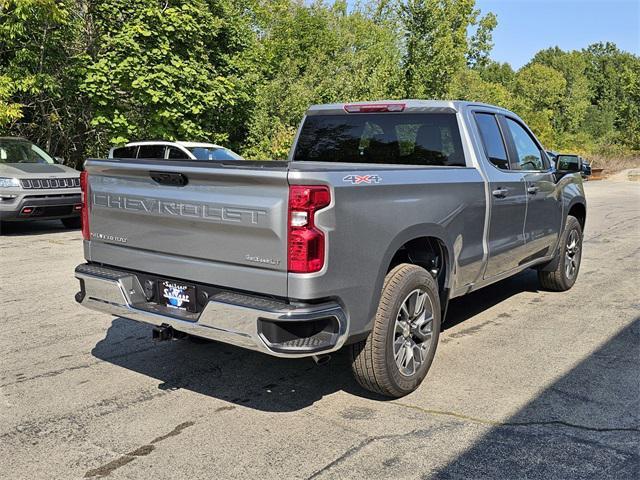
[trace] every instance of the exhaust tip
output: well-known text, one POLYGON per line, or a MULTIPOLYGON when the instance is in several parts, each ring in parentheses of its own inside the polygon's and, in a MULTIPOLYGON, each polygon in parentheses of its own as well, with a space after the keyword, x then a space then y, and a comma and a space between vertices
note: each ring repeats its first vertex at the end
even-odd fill
POLYGON ((329 363, 331 359, 331 356, 327 354, 322 354, 324 355, 313 355, 312 358, 316 365, 325 365, 329 363))

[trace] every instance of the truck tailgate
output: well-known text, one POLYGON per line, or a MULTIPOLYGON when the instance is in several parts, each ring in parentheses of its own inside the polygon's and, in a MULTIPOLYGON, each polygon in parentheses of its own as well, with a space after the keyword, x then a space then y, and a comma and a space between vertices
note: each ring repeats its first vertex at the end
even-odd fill
POLYGON ((158 162, 135 160, 88 160, 86 166, 89 176, 89 211, 91 239, 87 247, 88 257, 91 261, 199 282, 246 290, 255 290, 285 296, 287 285, 287 232, 286 228, 288 191, 286 164, 276 162, 242 163, 233 166, 212 162, 158 162))

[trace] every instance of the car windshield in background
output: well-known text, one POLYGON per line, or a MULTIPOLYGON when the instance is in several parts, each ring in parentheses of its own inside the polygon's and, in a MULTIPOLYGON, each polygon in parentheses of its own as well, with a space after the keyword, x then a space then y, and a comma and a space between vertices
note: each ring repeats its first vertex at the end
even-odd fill
POLYGON ((29 163, 56 164, 55 160, 44 151, 31 142, 16 140, 8 140, 0 140, 0 163, 29 163))
POLYGON ((243 158, 228 149, 222 148, 196 147, 188 148, 198 160, 243 160, 243 158))
POLYGON ((457 121, 455 114, 442 113, 400 114, 389 113, 373 114, 368 113, 345 115, 313 115, 307 117, 301 130, 294 156, 294 161, 305 161, 396 164, 435 166, 466 166, 457 121))

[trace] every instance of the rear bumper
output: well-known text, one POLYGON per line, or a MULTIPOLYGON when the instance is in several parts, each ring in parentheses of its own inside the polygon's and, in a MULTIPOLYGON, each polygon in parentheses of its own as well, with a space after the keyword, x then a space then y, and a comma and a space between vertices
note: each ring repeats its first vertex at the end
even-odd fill
POLYGON ((257 297, 221 290, 209 297, 202 311, 198 314, 178 311, 147 301, 143 287, 135 273, 83 263, 76 268, 75 275, 80 281, 81 290, 76 294, 76 301, 87 308, 158 326, 169 326, 181 332, 281 357, 304 357, 332 352, 342 347, 348 336, 348 319, 339 303, 329 302, 320 304, 292 305, 264 297, 257 297))

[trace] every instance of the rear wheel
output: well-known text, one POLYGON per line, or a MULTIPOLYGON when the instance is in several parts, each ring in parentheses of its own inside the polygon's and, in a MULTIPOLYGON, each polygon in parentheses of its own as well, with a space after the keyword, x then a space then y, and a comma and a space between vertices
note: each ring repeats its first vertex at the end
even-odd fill
POLYGON ((412 392, 419 386, 429 370, 436 350, 440 329, 440 305, 437 285, 433 277, 423 268, 410 264, 401 264, 387 274, 372 331, 366 339, 351 346, 352 368, 358 383, 366 389, 391 397, 400 397, 412 392))
POLYGON ((81 226, 81 219, 79 216, 77 217, 64 218, 60 220, 66 228, 80 228, 81 226))
POLYGON ((566 222, 564 231, 561 237, 556 259, 556 268, 552 271, 538 271, 538 277, 541 285, 544 289, 554 291, 565 291, 571 288, 574 284, 578 275, 581 260, 583 235, 581 226, 576 217, 568 216, 566 222))

